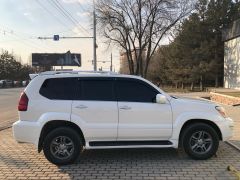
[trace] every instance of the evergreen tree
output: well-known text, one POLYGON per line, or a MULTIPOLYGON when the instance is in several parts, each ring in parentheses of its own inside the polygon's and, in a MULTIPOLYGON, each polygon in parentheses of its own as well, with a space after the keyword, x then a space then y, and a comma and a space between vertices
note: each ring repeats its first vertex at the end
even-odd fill
POLYGON ((0 80, 4 79, 17 80, 25 80, 29 78, 29 74, 32 72, 32 68, 31 67, 27 65, 23 65, 15 59, 14 55, 9 53, 8 51, 3 51, 1 55, 0 53, 0 80))
POLYGON ((240 17, 240 4, 238 1, 226 0, 199 0, 196 6, 195 12, 189 16, 189 18, 182 23, 180 28, 178 29, 174 39, 167 47, 161 50, 161 55, 155 54, 155 61, 166 61, 160 63, 165 65, 165 67, 159 71, 159 77, 162 74, 167 75, 167 79, 177 86, 180 82, 183 87, 184 83, 191 84, 192 90, 195 83, 198 83, 202 91, 204 84, 219 86, 219 81, 222 85, 223 79, 224 47, 224 43, 222 40, 222 30, 227 27, 235 20, 240 17))

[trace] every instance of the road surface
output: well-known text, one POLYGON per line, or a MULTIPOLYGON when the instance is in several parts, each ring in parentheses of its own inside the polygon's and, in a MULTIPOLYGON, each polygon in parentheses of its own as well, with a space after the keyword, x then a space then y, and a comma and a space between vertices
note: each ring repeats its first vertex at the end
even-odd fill
POLYGON ((0 129, 4 128, 8 126, 11 126, 13 122, 14 122, 18 119, 17 106, 20 94, 23 90, 25 88, 9 88, 7 89, 0 89, 0 129))

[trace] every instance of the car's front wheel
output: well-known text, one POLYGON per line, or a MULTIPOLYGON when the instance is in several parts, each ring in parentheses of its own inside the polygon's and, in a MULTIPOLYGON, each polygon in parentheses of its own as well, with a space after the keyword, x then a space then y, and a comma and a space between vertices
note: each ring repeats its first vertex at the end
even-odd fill
POLYGON ((216 154, 219 144, 219 139, 218 135, 214 129, 210 125, 202 123, 197 123, 186 127, 183 132, 182 137, 182 144, 185 151, 188 155, 194 159, 201 160, 207 159, 211 157, 215 154, 216 154))
POLYGON ((52 131, 45 137, 43 147, 44 154, 47 159, 54 164, 59 165, 64 165, 73 163, 78 157, 79 156, 82 149, 82 143, 81 139, 79 135, 74 129, 70 128, 60 127, 61 128, 57 128, 52 131))

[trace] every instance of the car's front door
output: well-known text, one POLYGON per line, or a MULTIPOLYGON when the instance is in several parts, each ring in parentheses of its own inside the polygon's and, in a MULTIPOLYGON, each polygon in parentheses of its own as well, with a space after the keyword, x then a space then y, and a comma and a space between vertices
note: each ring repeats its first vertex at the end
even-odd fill
POLYGON ((114 79, 112 78, 96 77, 98 78, 91 77, 86 78, 79 78, 78 85, 78 89, 76 97, 78 97, 73 101, 72 108, 72 112, 71 119, 79 124, 83 131, 86 141, 112 141, 116 140, 117 136, 118 114, 118 109, 114 91, 114 79))
POLYGON ((172 131, 172 113, 170 103, 168 102, 165 104, 159 104, 155 102, 156 95, 160 93, 159 91, 147 83, 141 80, 128 78, 118 78, 116 84, 116 91, 118 103, 119 115, 118 136, 118 140, 166 140, 171 137, 172 131))

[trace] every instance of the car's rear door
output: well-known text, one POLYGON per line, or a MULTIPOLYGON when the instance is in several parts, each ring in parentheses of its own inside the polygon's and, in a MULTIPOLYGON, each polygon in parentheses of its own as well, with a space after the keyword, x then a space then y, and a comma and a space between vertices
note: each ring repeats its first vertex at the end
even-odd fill
POLYGON ((117 136, 118 114, 118 110, 117 103, 115 98, 114 85, 114 78, 108 77, 85 77, 83 78, 79 78, 78 85, 77 96, 74 100, 72 106, 72 114, 71 119, 79 124, 83 131, 86 141, 112 141, 116 140, 117 136))

